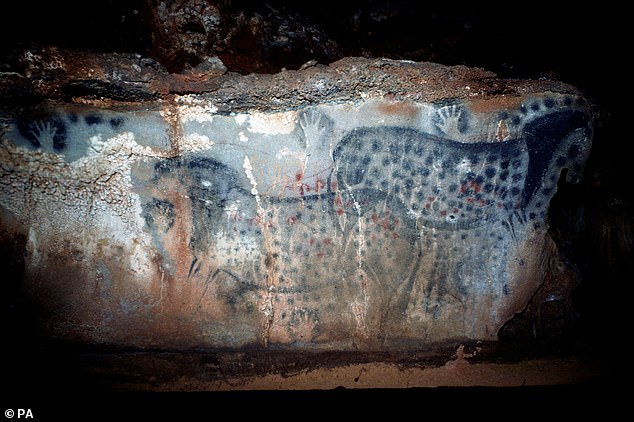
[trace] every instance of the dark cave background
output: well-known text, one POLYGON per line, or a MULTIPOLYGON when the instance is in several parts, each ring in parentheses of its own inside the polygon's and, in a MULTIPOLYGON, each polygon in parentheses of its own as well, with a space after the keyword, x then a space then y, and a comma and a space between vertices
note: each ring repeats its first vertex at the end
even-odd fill
MULTIPOLYGON (((285 0, 248 1, 226 0, 198 0, 164 1, 173 10, 172 20, 160 17, 158 0, 104 0, 97 2, 15 2, 0 14, 0 72, 14 71, 14 55, 25 48, 52 46, 80 51, 137 53, 154 59, 173 74, 199 68, 208 57, 218 56, 231 73, 272 73, 285 69, 296 69, 312 59, 324 65, 346 56, 382 57, 478 67, 496 72, 500 78, 557 79, 578 87, 595 108, 595 131, 593 145, 584 180, 578 185, 562 184, 551 205, 551 227, 564 259, 578 271, 582 280, 571 297, 572 313, 553 303, 537 338, 533 335, 531 316, 520 316, 504 333, 504 341, 517 345, 515 350, 528 350, 538 356, 565 356, 570 353, 590 354, 619 373, 628 333, 629 284, 634 282, 631 169, 629 111, 623 103, 631 89, 626 61, 631 49, 625 48, 631 27, 625 6, 573 3, 569 6, 533 2, 489 5, 401 0, 369 0, 304 2, 285 0), (196 11, 202 11, 213 18, 203 19, 196 11)), ((2 252, 7 261, 14 252, 6 248, 2 252)), ((20 337, 20 327, 12 327, 11 334, 20 337)))

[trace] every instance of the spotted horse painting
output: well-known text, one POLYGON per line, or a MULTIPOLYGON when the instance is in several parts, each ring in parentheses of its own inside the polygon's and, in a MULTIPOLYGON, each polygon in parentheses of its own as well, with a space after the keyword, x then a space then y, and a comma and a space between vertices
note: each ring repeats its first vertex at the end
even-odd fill
POLYGON ((593 136, 592 107, 575 88, 560 82, 503 80, 484 70, 402 61, 347 58, 333 64, 271 75, 224 75, 192 87, 193 93, 127 101, 76 97, 0 107, 0 234, 15 246, 21 267, 18 280, 26 301, 38 307, 42 334, 79 342, 161 350, 240 350, 260 348, 303 350, 412 350, 468 340, 496 340, 502 327, 528 306, 532 298, 563 294, 566 267, 549 232, 551 202, 561 184, 582 179, 593 136))
POLYGON ((592 138, 592 123, 586 102, 576 95, 550 93, 516 98, 502 106, 491 107, 474 100, 447 100, 425 103, 370 100, 353 106, 337 104, 314 105, 299 110, 253 116, 216 114, 183 119, 182 128, 185 138, 213 140, 212 147, 174 157, 145 161, 133 168, 134 187, 141 199, 146 230, 150 230, 163 270, 190 303, 192 297, 212 343, 232 347, 254 343, 298 347, 351 349, 358 348, 413 347, 457 338, 494 339, 501 326, 524 307, 543 280, 544 266, 553 245, 547 233, 549 204, 561 178, 574 183, 582 177, 592 138))

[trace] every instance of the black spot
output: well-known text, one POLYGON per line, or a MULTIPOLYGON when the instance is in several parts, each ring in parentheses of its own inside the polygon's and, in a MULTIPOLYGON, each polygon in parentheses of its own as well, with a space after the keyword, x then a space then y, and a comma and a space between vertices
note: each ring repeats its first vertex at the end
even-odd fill
POLYGON ((559 156, 556 161, 556 165, 561 167, 565 165, 567 161, 567 158, 565 157, 559 156))
POLYGON ((476 165, 479 163, 480 159, 480 158, 478 155, 474 154, 470 154, 468 157, 468 158, 471 162, 472 165, 476 165))
POLYGON ((402 167, 403 167, 403 170, 410 172, 412 169, 412 165, 410 160, 405 160, 402 167))
POLYGON ((96 114, 89 114, 84 117, 84 119, 86 124, 91 125, 101 124, 103 121, 102 117, 96 114))
POLYGON ((378 152, 381 148, 381 146, 378 141, 373 141, 372 146, 372 151, 374 152, 378 152))
POLYGON ((540 107, 539 103, 532 103, 530 107, 532 111, 537 111, 541 108, 540 107))
POLYGON ((503 169, 507 169, 509 166, 509 162, 508 160, 504 160, 500 163, 500 167, 503 169))
POLYGON ((384 157, 382 161, 382 165, 385 166, 389 166, 390 162, 389 157, 384 157))
POLYGON ((494 177, 496 173, 496 169, 492 167, 489 167, 485 169, 485 173, 486 177, 490 179, 494 177))
POLYGON ((574 144, 569 148, 568 153, 568 157, 570 158, 574 158, 578 156, 580 152, 580 149, 578 145, 574 144))
POLYGON ((544 100, 544 104, 547 108, 551 108, 554 107, 555 103, 554 99, 550 97, 546 97, 544 100))
POLYGON ((523 103, 520 107, 520 112, 523 114, 527 114, 528 112, 528 111, 525 105, 523 103))
POLYGON ((484 185, 483 190, 487 193, 491 193, 493 191, 494 187, 494 185, 490 183, 488 183, 484 185))
POLYGON ((507 112, 505 111, 499 113, 498 117, 500 120, 504 120, 508 119, 509 116, 507 112))
POLYGON ((484 180, 483 176, 479 175, 475 178, 474 182, 478 184, 482 184, 484 181, 484 180))
POLYGON ((433 161, 433 157, 432 155, 428 155, 425 160, 425 164, 429 166, 430 165, 432 165, 433 161))
POLYGON ((404 183, 404 185, 407 190, 411 190, 414 186, 414 181, 411 179, 406 179, 404 183))
POLYGON ((365 166, 369 165, 372 160, 371 156, 367 155, 365 156, 364 156, 361 163, 365 166))
POLYGON ((67 115, 68 119, 71 123, 77 123, 78 119, 78 117, 76 113, 75 113, 72 112, 67 115))
POLYGON ((115 118, 111 118, 109 121, 110 125, 113 129, 117 129, 118 128, 123 124, 124 120, 122 117, 119 117, 115 118))
POLYGON ((521 118, 519 116, 515 116, 511 119, 511 123, 516 126, 520 124, 521 122, 521 118))
POLYGON ((571 106, 573 101, 571 97, 567 96, 564 99, 564 104, 567 106, 571 106))
POLYGON ((515 159, 511 162, 511 166, 515 169, 517 169, 521 167, 522 163, 523 162, 519 159, 515 159))
POLYGON ((523 175, 519 173, 514 173, 512 177, 512 181, 513 183, 517 183, 521 181, 523 179, 523 175))
POLYGON ((547 196, 552 192, 552 188, 544 188, 542 191, 543 195, 547 196))
POLYGON ((512 187, 511 190, 511 194, 514 196, 516 196, 520 194, 521 190, 517 187, 512 187))
POLYGON ((509 173, 506 169, 505 171, 501 172, 499 177, 502 181, 506 181, 507 177, 508 178, 509 173))
POLYGON ((458 185, 456 184, 451 184, 448 188, 450 192, 456 192, 458 189, 458 185))
POLYGON ((529 219, 534 220, 536 218, 536 214, 534 213, 529 213, 529 219))

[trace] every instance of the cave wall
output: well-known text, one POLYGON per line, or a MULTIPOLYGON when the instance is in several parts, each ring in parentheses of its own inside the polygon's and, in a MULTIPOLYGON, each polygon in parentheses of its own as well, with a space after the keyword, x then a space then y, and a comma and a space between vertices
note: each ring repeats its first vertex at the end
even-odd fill
POLYGON ((632 207, 629 183, 629 156, 622 147, 630 126, 619 56, 613 54, 627 37, 626 12, 613 7, 559 8, 534 4, 518 13, 499 6, 423 4, 406 0, 300 3, 284 1, 108 1, 94 7, 73 1, 14 4, 0 26, 0 119, 2 139, 2 324, 11 342, 8 370, 17 379, 37 361, 44 373, 68 360, 67 354, 37 353, 49 341, 100 347, 109 342, 134 347, 188 348, 192 346, 265 345, 305 351, 325 347, 398 350, 424 347, 454 336, 495 339, 512 345, 514 355, 525 356, 544 346, 547 354, 589 353, 612 365, 626 327, 627 281, 632 279, 632 207), (502 160, 491 164, 489 188, 468 179, 467 164, 493 156, 488 149, 498 142, 508 153, 520 149, 518 182, 501 180, 502 160), (413 157, 411 179, 376 161, 409 156, 404 139, 412 140, 432 163, 413 157), (356 269, 347 273, 323 264, 298 277, 288 258, 300 265, 344 261, 356 269), (345 294, 317 293, 301 276, 347 287, 345 294), (451 179, 461 188, 453 194, 411 200, 434 185, 449 191, 451 179), (453 222, 449 201, 472 209, 453 222), (227 241, 234 242, 243 261, 228 262, 227 241), (518 208, 498 198, 503 187, 516 187, 506 198, 520 199, 518 208), (266 244, 261 228, 274 229, 278 244, 266 244), (233 334, 218 322, 239 319, 241 328, 233 334), (477 149, 475 160, 456 163, 471 148, 477 149), (402 153, 390 151, 386 138, 404 147, 402 153), (319 167, 326 168, 330 181, 314 177, 319 167), (262 219, 249 173, 254 179, 264 215, 262 219), (210 172, 223 182, 215 186, 204 176, 210 172), (436 144, 451 152, 451 158, 436 153, 436 144), (364 57, 370 61, 350 59, 325 68, 343 57, 364 57), (316 227, 334 237, 311 236, 316 227), (319 206, 326 217, 313 224, 319 206), (534 189, 541 180, 551 192, 534 189), (245 271, 244 260, 260 264, 245 271), (365 328, 356 323, 368 311, 365 328), (363 147, 372 138, 379 149, 363 147), (367 164, 375 176, 360 171, 367 164), (299 240, 309 233, 308 247, 299 240))
MULTIPOLYGON (((559 257, 548 232, 548 207, 560 180, 580 181, 592 139, 592 116, 585 99, 572 87, 561 83, 502 80, 483 70, 401 61, 359 58, 267 76, 218 75, 196 86, 201 92, 161 98, 164 84, 184 83, 167 74, 154 74, 142 88, 125 88, 125 82, 96 79, 95 67, 65 72, 57 87, 62 95, 82 86, 73 104, 56 102, 7 108, 3 137, 2 209, 4 230, 26 238, 24 291, 43 310, 44 332, 89 343, 168 348, 237 348, 272 344, 300 348, 361 349, 418 348, 457 339, 495 340, 502 325, 523 310, 559 257), (113 99, 94 98, 111 92, 113 99)), ((49 58, 59 71, 78 68, 71 55, 48 50, 49 58)), ((100 73, 108 75, 110 62, 97 55, 100 73)))

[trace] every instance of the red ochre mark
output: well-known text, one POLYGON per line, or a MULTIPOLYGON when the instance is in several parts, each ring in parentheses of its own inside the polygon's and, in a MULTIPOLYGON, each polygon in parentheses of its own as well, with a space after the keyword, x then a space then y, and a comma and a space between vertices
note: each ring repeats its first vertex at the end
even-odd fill
POLYGON ((334 180, 332 180, 330 184, 331 189, 333 192, 337 190, 337 182, 334 180))
POLYGON ((481 184, 474 182, 476 181, 472 181, 470 182, 470 186, 476 194, 480 192, 482 188, 481 184))
POLYGON ((315 242, 315 238, 311 238, 309 243, 311 247, 315 244, 316 240, 315 242))
POLYGON ((429 202, 434 202, 436 198, 435 196, 430 196, 427 198, 429 202))
POLYGON ((342 206, 343 203, 341 197, 337 195, 334 202, 336 206, 342 206))
POLYGON ((392 232, 392 237, 395 239, 400 238, 400 235, 396 232, 392 232))
POLYGON ((442 216, 446 216, 447 214, 447 210, 442 210, 441 212, 440 210, 440 215, 442 216))
POLYGON ((336 214, 340 216, 344 214, 345 213, 344 209, 340 208, 336 209, 336 214))
POLYGON ((318 177, 315 183, 315 187, 314 188, 316 193, 318 193, 323 189, 326 187, 326 182, 322 180, 319 178, 318 177))
POLYGON ((326 245, 331 245, 332 241, 330 238, 326 238, 324 239, 323 240, 323 244, 326 245))
POLYGON ((307 184, 302 182, 304 175, 305 174, 301 172, 297 172, 295 175, 295 182, 296 180, 295 186, 299 188, 300 195, 304 195, 311 190, 310 185, 307 184))
POLYGON ((298 219, 297 216, 290 216, 286 219, 286 223, 290 225, 292 225, 296 223, 298 219))

